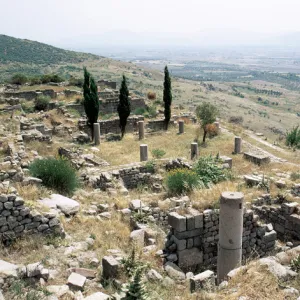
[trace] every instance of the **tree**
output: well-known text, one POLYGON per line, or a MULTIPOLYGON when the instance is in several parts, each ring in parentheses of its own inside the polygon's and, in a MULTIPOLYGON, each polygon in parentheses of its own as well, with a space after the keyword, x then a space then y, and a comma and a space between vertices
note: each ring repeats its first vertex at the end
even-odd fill
POLYGON ((131 105, 129 97, 129 93, 127 85, 126 77, 123 74, 123 77, 120 90, 119 99, 119 103, 117 109, 119 115, 120 121, 121 136, 123 137, 125 133, 126 123, 127 125, 127 120, 130 114, 131 110, 131 105))
POLYGON ((207 102, 204 102, 196 108, 196 113, 197 117, 200 121, 201 122, 201 126, 204 132, 203 137, 203 143, 205 143, 206 136, 208 132, 207 129, 207 125, 211 124, 216 121, 216 118, 218 114, 218 110, 216 106, 207 102))
POLYGON ((163 99, 164 103, 165 129, 166 131, 168 128, 169 123, 171 116, 171 111, 172 97, 171 84, 171 80, 167 66, 166 65, 164 71, 165 75, 164 80, 164 84, 163 99))
POLYGON ((84 80, 83 89, 84 101, 83 103, 85 111, 87 117, 87 121, 88 125, 91 129, 92 141, 93 139, 93 124, 97 122, 99 113, 100 105, 98 97, 98 93, 96 84, 94 79, 87 70, 88 69, 84 68, 84 80))

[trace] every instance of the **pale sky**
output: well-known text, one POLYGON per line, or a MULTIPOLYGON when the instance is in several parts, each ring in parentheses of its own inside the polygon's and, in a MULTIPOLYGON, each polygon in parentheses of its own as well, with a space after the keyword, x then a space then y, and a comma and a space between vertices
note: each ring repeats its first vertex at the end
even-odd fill
POLYGON ((300 31, 300 0, 192 0, 57 0, 0 0, 0 34, 4 34, 22 38, 26 38, 48 43, 57 43, 62 41, 66 38, 79 38, 86 35, 95 35, 116 30, 127 30, 135 32, 168 32, 189 34, 209 29, 228 29, 244 30, 254 32, 264 32, 275 33, 300 31))

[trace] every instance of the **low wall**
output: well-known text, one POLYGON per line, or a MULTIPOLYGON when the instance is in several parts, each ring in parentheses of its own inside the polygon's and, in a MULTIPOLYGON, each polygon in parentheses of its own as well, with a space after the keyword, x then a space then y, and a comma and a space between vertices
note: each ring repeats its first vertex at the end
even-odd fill
POLYGON ((57 93, 53 90, 51 89, 47 89, 49 90, 44 90, 28 91, 10 92, 5 92, 4 95, 5 98, 13 97, 16 98, 20 98, 28 100, 34 100, 40 95, 48 96, 52 99, 56 98, 57 97, 57 93))
MULTIPOLYGON (((99 122, 100 126, 100 134, 103 135, 110 133, 120 134, 121 133, 119 125, 119 118, 115 118, 115 119, 104 120, 100 120, 99 122)), ((127 121, 126 130, 126 132, 134 132, 138 131, 138 121, 143 121, 145 117, 141 116, 136 116, 134 117, 129 117, 127 121)), ((90 132, 90 130, 87 126, 86 124, 86 120, 83 119, 78 121, 78 126, 80 131, 90 132)))
POLYGON ((300 240, 300 205, 296 202, 288 202, 280 204, 276 204, 273 200, 264 201, 261 199, 255 202, 252 207, 256 213, 263 220, 271 223, 278 234, 279 238, 285 240, 290 238, 300 240))
MULTIPOLYGON (((166 243, 167 259, 177 263, 179 267, 185 271, 200 269, 208 266, 212 267, 216 265, 217 261, 219 234, 219 209, 211 210, 210 209, 200 212, 192 208, 188 208, 188 212, 184 215, 180 215, 176 212, 169 213, 168 222, 171 227, 170 233, 168 235, 168 240, 166 243)), ((275 241, 277 237, 276 231, 270 229, 265 225, 258 224, 258 216, 251 210, 244 210, 243 222, 242 253, 244 258, 254 255, 264 256, 269 252, 273 250, 275 245, 275 241)))
POLYGON ((34 234, 38 233, 45 234, 62 234, 63 230, 59 220, 54 213, 48 212, 42 214, 36 211, 33 211, 29 208, 24 205, 24 200, 21 198, 13 194, 2 194, 0 197, 0 238, 3 243, 7 242, 12 240, 25 234, 34 234))

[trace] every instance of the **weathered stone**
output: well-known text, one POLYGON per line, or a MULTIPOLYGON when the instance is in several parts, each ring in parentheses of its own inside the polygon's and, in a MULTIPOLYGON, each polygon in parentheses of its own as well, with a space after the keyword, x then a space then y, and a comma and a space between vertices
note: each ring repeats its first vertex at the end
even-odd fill
POLYGON ((190 290, 192 293, 195 292, 202 290, 202 289, 212 291, 215 287, 215 279, 214 272, 209 270, 207 270, 197 275, 196 275, 190 279, 190 290))
POLYGON ((77 273, 73 272, 73 274, 72 272, 68 279, 68 285, 70 285, 77 288, 82 289, 83 289, 83 287, 86 281, 86 277, 83 276, 77 273))
POLYGON ((12 264, 2 260, 0 260, 0 276, 3 277, 12 277, 17 278, 18 276, 18 266, 14 264, 12 264))
POLYGON ((102 275, 104 279, 106 279, 117 278, 119 270, 120 265, 118 261, 112 256, 104 256, 102 259, 102 275))
POLYGON ((164 266, 164 268, 168 275, 169 276, 173 279, 178 280, 185 280, 185 273, 175 264, 171 262, 167 262, 164 266))
POLYGON ((37 263, 27 265, 26 268, 26 274, 28 278, 33 277, 41 275, 41 271, 43 270, 43 264, 42 266, 41 262, 37 262, 37 263))
POLYGON ((96 292, 98 293, 91 294, 91 295, 86 297, 86 298, 83 299, 85 300, 109 300, 110 298, 110 296, 101 292, 96 292))
POLYGON ((163 279, 162 275, 157 272, 156 270, 152 269, 151 269, 147 272, 146 276, 149 281, 156 282, 158 281, 159 282, 163 280, 163 279))
POLYGON ((169 225, 177 231, 179 232, 183 232, 186 231, 187 227, 186 222, 186 217, 182 216, 175 212, 173 212, 168 215, 168 221, 169 225))
POLYGON ((144 230, 142 229, 138 229, 140 230, 135 230, 130 233, 130 240, 137 246, 142 247, 144 246, 145 234, 144 230))
POLYGON ((191 267, 195 267, 196 265, 204 263, 203 262, 203 253, 199 248, 195 248, 194 246, 194 248, 182 250, 177 252, 178 258, 178 266, 183 269, 186 270, 190 269, 191 267))
POLYGON ((46 286, 46 289, 48 292, 53 294, 59 298, 66 294, 69 290, 69 287, 66 285, 49 285, 51 286, 46 286))

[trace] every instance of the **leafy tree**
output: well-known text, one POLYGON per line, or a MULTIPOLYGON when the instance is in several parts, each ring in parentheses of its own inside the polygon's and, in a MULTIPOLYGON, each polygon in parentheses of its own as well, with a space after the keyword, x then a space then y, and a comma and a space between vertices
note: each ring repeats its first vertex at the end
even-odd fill
POLYGON ((164 82, 164 89, 163 94, 164 108, 165 124, 165 128, 167 131, 171 115, 171 111, 172 97, 171 84, 171 80, 167 66, 165 66, 164 73, 165 73, 164 82))
POLYGON ((98 97, 98 93, 96 84, 94 79, 91 75, 87 70, 88 69, 84 68, 84 78, 83 91, 84 99, 83 103, 86 115, 87 115, 88 124, 91 129, 92 141, 93 139, 93 124, 97 122, 99 113, 100 105, 98 97))
POLYGON ((203 143, 205 143, 206 136, 208 132, 207 129, 207 125, 211 124, 216 121, 216 118, 218 114, 218 110, 216 106, 207 102, 204 102, 196 108, 196 113, 197 117, 200 121, 201 122, 201 126, 204 132, 203 137, 203 143))
POLYGON ((126 77, 123 74, 123 77, 121 85, 119 99, 119 103, 117 109, 119 115, 120 121, 121 136, 123 137, 125 133, 126 123, 127 125, 127 120, 130 114, 131 110, 131 105, 129 97, 129 93, 127 85, 126 77))

